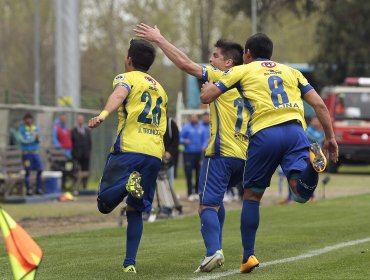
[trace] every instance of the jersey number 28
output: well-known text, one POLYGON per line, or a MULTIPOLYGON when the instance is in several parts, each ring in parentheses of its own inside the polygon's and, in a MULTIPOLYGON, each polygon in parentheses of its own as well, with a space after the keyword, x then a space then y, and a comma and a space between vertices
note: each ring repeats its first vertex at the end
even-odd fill
POLYGON ((160 106, 163 101, 161 96, 157 98, 155 107, 152 110, 152 118, 147 117, 149 114, 152 104, 152 99, 151 95, 147 92, 144 92, 141 97, 141 102, 146 102, 145 106, 143 110, 138 117, 137 121, 146 124, 152 124, 152 123, 157 126, 160 124, 161 112, 160 106))

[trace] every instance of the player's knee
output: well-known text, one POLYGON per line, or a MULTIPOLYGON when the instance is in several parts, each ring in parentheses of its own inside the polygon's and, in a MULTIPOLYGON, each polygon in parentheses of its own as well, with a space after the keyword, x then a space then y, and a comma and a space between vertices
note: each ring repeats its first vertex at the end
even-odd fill
POLYGON ((246 188, 244 189, 243 200, 251 200, 260 201, 262 199, 265 189, 250 188, 246 188))
POLYGON ((218 212, 218 211, 220 207, 221 206, 213 206, 203 205, 199 205, 198 212, 200 216, 201 214, 204 210, 208 208, 213 209, 217 212, 218 212))
POLYGON ((107 206, 102 200, 98 198, 97 201, 97 206, 99 211, 103 214, 109 214, 114 208, 113 209, 107 206))

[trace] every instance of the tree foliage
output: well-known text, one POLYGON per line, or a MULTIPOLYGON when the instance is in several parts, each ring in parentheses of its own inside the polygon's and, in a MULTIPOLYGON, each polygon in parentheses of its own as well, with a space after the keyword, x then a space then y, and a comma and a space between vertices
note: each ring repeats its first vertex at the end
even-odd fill
MULTIPOLYGON (((265 32, 265 24, 268 18, 272 17, 275 21, 279 21, 279 15, 281 11, 288 11, 298 17, 306 16, 317 10, 318 6, 318 1, 312 0, 256 0, 257 12, 258 16, 257 21, 257 30, 261 32, 265 32)), ((229 0, 225 5, 225 10, 229 12, 230 14, 235 15, 242 13, 247 17, 251 17, 251 12, 252 0, 229 0)))
POLYGON ((370 53, 369 49, 370 43, 370 1, 340 0, 326 0, 322 13, 324 16, 320 20, 317 26, 317 31, 316 42, 319 46, 320 51, 314 61, 318 70, 318 77, 324 84, 337 84, 343 82, 344 78, 348 76, 366 76, 370 77, 370 53))

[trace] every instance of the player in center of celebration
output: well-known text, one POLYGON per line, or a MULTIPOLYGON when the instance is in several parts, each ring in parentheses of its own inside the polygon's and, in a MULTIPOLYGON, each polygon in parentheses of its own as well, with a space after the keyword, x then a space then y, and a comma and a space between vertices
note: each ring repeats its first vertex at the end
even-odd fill
MULTIPOLYGON (((206 150, 206 156, 202 166, 199 181, 199 212, 201 223, 201 231, 207 251, 206 256, 195 272, 209 272, 225 263, 222 247, 222 232, 225 216, 225 209, 223 203, 223 198, 227 188, 233 186, 242 181, 248 143, 247 132, 247 125, 249 118, 248 112, 244 107, 243 100, 236 89, 232 89, 209 104, 211 121, 211 134, 210 141, 206 150)), ((237 43, 224 40, 217 41, 210 59, 211 66, 200 65, 194 62, 185 54, 165 39, 157 27, 151 27, 145 24, 141 24, 134 30, 137 36, 156 43, 170 60, 182 70, 204 81, 216 80, 220 79, 224 71, 243 63, 243 48, 237 43)))
POLYGON ((202 86, 201 99, 203 103, 209 103, 218 98, 222 93, 227 94, 230 88, 237 88, 243 96, 244 102, 250 113, 249 133, 250 141, 244 175, 244 197, 241 219, 241 230, 244 253, 240 273, 250 273, 259 263, 254 253, 255 236, 259 225, 259 207, 260 201, 266 189, 270 184, 271 178, 279 163, 287 176, 289 185, 295 201, 305 203, 312 195, 318 183, 318 173, 323 172, 327 164, 325 156, 320 147, 317 143, 310 145, 304 130, 306 126, 304 119, 304 114, 302 98, 312 106, 325 131, 325 138, 324 150, 329 149, 331 158, 335 163, 338 159, 338 148, 332 126, 329 113, 322 99, 299 71, 271 60, 273 44, 270 38, 266 34, 258 33, 247 39, 243 56, 245 64, 229 69, 216 84, 206 83, 202 86))
POLYGON ((105 214, 109 213, 119 205, 127 194, 127 226, 126 257, 123 264, 123 272, 136 273, 136 256, 143 230, 142 212, 149 212, 152 208, 152 203, 155 191, 156 180, 161 164, 161 160, 164 153, 163 137, 166 129, 166 110, 168 98, 166 93, 160 84, 147 73, 155 58, 155 49, 149 42, 134 38, 131 42, 125 62, 125 73, 117 75, 113 81, 113 92, 109 97, 104 109, 99 115, 89 120, 89 127, 94 128, 100 125, 110 113, 117 110, 119 120, 116 140, 107 159, 100 185, 98 196, 98 208, 101 213, 105 214))

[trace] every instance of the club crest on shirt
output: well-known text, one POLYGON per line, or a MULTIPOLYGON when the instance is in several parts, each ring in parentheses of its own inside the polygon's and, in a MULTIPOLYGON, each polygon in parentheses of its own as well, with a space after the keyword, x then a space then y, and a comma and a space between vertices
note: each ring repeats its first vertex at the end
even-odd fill
POLYGON ((264 61, 266 62, 262 62, 261 65, 263 67, 272 68, 276 66, 276 63, 271 61, 264 61))
POLYGON ((124 79, 124 75, 117 75, 115 78, 115 80, 123 80, 124 79))

